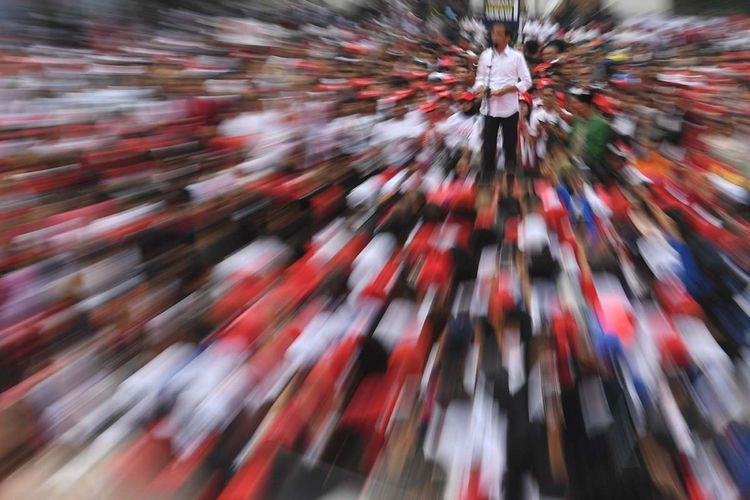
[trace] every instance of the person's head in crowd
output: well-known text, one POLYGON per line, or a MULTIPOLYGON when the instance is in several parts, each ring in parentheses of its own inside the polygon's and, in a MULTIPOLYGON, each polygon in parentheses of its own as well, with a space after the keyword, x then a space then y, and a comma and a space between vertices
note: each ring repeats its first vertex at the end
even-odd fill
POLYGON ((536 64, 538 61, 538 54, 540 46, 537 40, 532 39, 528 40, 524 43, 523 52, 526 59, 527 63, 532 64, 536 64))
POLYGON ((405 78, 398 76, 394 76, 389 79, 388 83, 391 88, 395 90, 399 90, 404 88, 409 85, 409 81, 405 78))
POLYGON ((406 99, 399 99, 393 104, 392 115, 393 118, 399 120, 403 119, 406 115, 408 111, 408 105, 406 99))
POLYGON ((641 157, 648 157, 655 153, 657 153, 660 147, 660 143, 656 136, 652 134, 653 135, 645 135, 639 140, 638 145, 639 152, 641 157))
POLYGON ((619 172, 626 166, 628 159, 628 155, 624 145, 618 142, 609 144, 606 159, 607 163, 614 172, 619 172))
POLYGON ((465 85, 466 85, 466 81, 470 74, 469 70, 463 65, 458 65, 454 70, 453 74, 457 81, 465 85))
POLYGON ((453 101, 447 93, 441 93, 435 103, 435 113, 441 116, 447 116, 450 112, 450 108, 453 101))
POLYGON ((358 103, 357 99, 352 98, 348 98, 350 99, 345 99, 339 102, 337 108, 336 113, 336 117, 343 117, 350 116, 356 114, 356 110, 358 103))
POLYGON ((424 89, 422 88, 415 88, 413 96, 413 101, 417 103, 421 103, 422 102, 426 99, 426 93, 424 89))
POLYGON ((355 108, 355 114, 364 115, 371 115, 376 113, 377 107, 377 97, 378 93, 374 91, 367 92, 361 92, 357 94, 355 108))
POLYGON ((546 85, 539 90, 539 95, 541 99, 542 105, 547 111, 551 111, 557 107, 557 100, 556 96, 555 91, 552 85, 546 85))
POLYGON ((451 92, 453 96, 453 99, 456 100, 460 98, 467 90, 467 86, 463 83, 462 82, 458 82, 458 83, 453 84, 451 88, 451 92))
POLYGON ((553 83, 553 85, 556 89, 560 89, 564 88, 564 80, 565 82, 563 75, 560 73, 554 73, 549 76, 553 83))
POLYGON ((511 29, 508 24, 501 22, 496 22, 491 25, 490 34, 492 45, 498 52, 504 51, 511 41, 513 34, 511 29))
POLYGON ((472 115, 476 114, 476 110, 475 97, 473 93, 467 91, 462 94, 458 99, 461 108, 461 112, 466 115, 472 115))
POLYGON ((529 192, 524 195, 523 200, 523 205, 525 213, 536 213, 542 211, 542 202, 539 196, 532 192, 529 192))
POLYGON ((546 44, 542 51, 542 57, 543 61, 547 63, 551 63, 559 59, 560 55, 565 49, 565 43, 561 40, 552 40, 546 44))
POLYGON ((564 142, 560 139, 555 136, 553 136, 548 139, 548 151, 552 158, 561 158, 567 154, 566 146, 564 142))
POLYGON ((725 115, 717 116, 710 116, 709 122, 709 126, 713 131, 713 135, 727 137, 733 136, 734 132, 734 124, 730 114, 725 115))
POLYGON ((594 114, 593 99, 593 94, 590 90, 579 87, 574 87, 569 90, 569 99, 571 111, 575 114, 584 118, 589 118, 594 114))
POLYGON ((407 108, 408 111, 412 111, 418 108, 420 103, 424 101, 425 93, 420 93, 415 91, 407 94, 405 99, 407 108))

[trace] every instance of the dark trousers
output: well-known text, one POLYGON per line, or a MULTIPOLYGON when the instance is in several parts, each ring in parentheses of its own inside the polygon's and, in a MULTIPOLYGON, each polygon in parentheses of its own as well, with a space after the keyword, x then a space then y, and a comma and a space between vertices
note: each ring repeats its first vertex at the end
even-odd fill
POLYGON ((499 129, 502 125, 503 143, 503 148, 505 159, 505 170, 509 173, 514 173, 516 165, 516 155, 518 136, 518 112, 506 118, 486 116, 484 118, 483 141, 483 160, 482 167, 484 176, 493 176, 496 168, 497 154, 497 137, 499 129))

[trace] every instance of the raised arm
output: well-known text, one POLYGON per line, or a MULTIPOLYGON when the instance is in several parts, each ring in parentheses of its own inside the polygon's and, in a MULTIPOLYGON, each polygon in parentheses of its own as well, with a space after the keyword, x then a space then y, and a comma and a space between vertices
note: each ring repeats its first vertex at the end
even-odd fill
POLYGON ((479 64, 478 62, 477 72, 474 85, 472 89, 476 94, 482 94, 485 89, 485 85, 488 81, 489 71, 487 59, 482 53, 479 58, 479 64))

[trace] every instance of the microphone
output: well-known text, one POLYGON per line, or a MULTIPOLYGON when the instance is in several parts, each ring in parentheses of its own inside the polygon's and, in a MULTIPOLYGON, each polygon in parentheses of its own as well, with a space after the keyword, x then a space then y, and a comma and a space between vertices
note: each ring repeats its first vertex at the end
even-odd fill
POLYGON ((488 73, 486 81, 485 90, 485 97, 487 100, 488 107, 489 106, 489 102, 491 95, 490 83, 492 67, 493 67, 495 51, 495 47, 493 45, 491 58, 490 63, 488 69, 488 73))

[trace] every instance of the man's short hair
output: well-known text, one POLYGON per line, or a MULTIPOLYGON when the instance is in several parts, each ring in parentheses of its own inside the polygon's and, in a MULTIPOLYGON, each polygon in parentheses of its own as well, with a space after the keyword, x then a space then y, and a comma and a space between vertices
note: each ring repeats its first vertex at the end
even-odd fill
POLYGON ((545 45, 545 49, 547 47, 552 47, 557 48, 558 52, 561 53, 566 51, 567 45, 565 41, 559 39, 555 39, 550 41, 545 45))
POLYGON ((524 42, 524 53, 528 56, 532 56, 536 55, 539 50, 540 45, 537 40, 532 39, 524 42))

